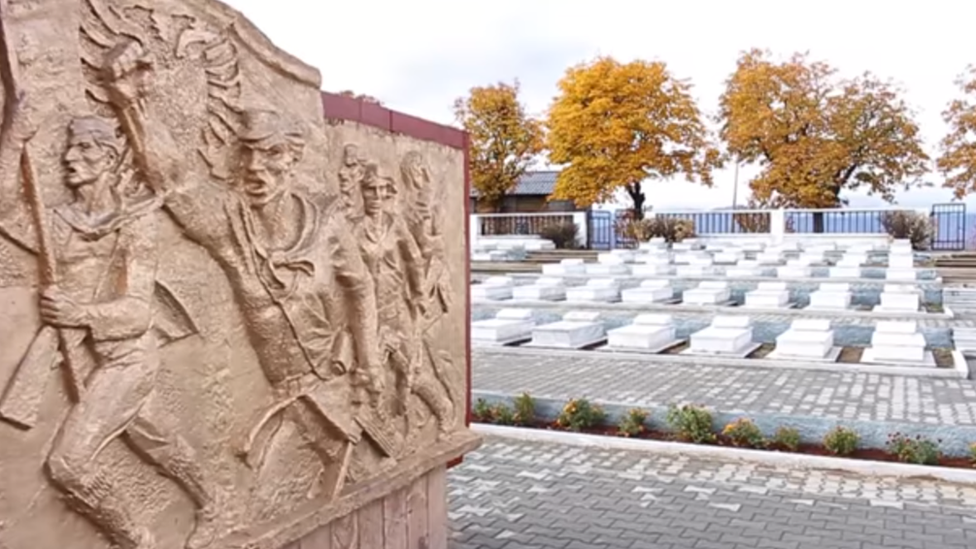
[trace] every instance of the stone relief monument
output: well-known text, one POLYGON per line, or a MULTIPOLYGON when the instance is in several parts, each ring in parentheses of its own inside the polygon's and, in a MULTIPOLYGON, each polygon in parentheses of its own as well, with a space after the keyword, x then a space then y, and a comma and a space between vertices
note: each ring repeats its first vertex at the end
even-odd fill
POLYGON ((11 549, 62 547, 102 549, 313 548, 446 547, 444 467, 479 444, 465 425, 468 398, 465 162, 462 148, 323 109, 319 73, 271 45, 243 16, 214 0, 1 0, 3 122, 0 131, 0 532, 0 547, 11 549))

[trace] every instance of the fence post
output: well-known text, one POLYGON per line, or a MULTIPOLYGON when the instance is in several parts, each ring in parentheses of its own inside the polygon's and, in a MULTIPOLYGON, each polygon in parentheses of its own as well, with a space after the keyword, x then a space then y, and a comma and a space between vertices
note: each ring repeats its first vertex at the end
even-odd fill
POLYGON ((481 234, 480 227, 481 229, 481 219, 479 214, 470 214, 468 222, 469 224, 469 231, 470 245, 473 249, 480 238, 481 234))
POLYGON ((783 209, 774 209, 769 211, 769 230, 771 239, 774 244, 781 244, 784 242, 786 230, 786 211, 783 209))
POLYGON ((588 212, 584 211, 576 211, 572 213, 573 222, 577 228, 576 244, 581 248, 586 248, 589 242, 588 236, 589 228, 588 212))

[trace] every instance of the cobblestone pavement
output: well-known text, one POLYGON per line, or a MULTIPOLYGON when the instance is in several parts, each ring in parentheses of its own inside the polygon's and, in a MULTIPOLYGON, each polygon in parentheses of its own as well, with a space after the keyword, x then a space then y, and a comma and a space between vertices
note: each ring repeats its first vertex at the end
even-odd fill
POLYGON ((974 487, 923 480, 864 477, 836 472, 790 469, 755 464, 520 441, 492 437, 449 475, 450 513, 453 526, 451 549, 899 549, 948 549, 976 547, 976 491, 974 487))
POLYGON ((636 361, 622 356, 569 356, 545 352, 516 354, 502 349, 473 349, 473 389, 514 395, 526 391, 534 396, 564 400, 582 398, 639 406, 666 406, 672 403, 689 402, 708 406, 726 413, 773 413, 855 420, 912 422, 939 425, 976 425, 976 382, 959 379, 912 378, 877 374, 671 364, 667 365, 636 361))

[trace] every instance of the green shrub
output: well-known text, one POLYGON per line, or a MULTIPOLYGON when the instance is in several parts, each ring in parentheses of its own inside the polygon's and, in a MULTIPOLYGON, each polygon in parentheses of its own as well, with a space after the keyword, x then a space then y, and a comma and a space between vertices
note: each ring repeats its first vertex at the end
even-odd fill
POLYGON ((514 399, 514 421, 516 425, 527 426, 534 424, 536 419, 535 410, 535 401, 526 391, 514 399))
POLYGON ((571 431, 581 431, 585 429, 591 429, 602 425, 605 420, 606 415, 600 406, 591 403, 585 399, 571 399, 563 408, 556 421, 557 425, 571 431))
POLYGON ((890 453, 896 456, 901 462, 923 465, 937 465, 941 457, 941 453, 937 443, 918 435, 913 438, 898 433, 894 433, 888 436, 887 448, 890 453))
POLYGON ((576 224, 572 222, 564 222, 545 226, 540 231, 540 237, 544 239, 552 241, 558 249, 577 249, 578 228, 576 224))
POLYGON ((493 420, 493 415, 492 406, 485 400, 480 398, 473 404, 472 413, 474 421, 482 423, 491 423, 493 420))
POLYGON ((766 446, 766 442, 761 430, 757 427, 753 421, 747 418, 740 418, 728 424, 723 429, 722 434, 730 439, 733 445, 740 447, 755 448, 762 448, 766 446))
POLYGON ((914 250, 929 250, 937 229, 929 215, 919 212, 898 210, 900 211, 884 212, 881 217, 882 226, 891 237, 897 239, 909 239, 914 250))
POLYGON ((713 443, 716 439, 712 426, 713 419, 711 412, 705 408, 693 405, 686 405, 680 406, 672 405, 668 412, 666 420, 668 424, 680 440, 696 443, 713 443))
POLYGON ((857 448, 859 441, 859 435, 854 431, 848 428, 841 426, 837 426, 826 434, 823 440, 823 446, 830 452, 839 456, 846 456, 852 454, 857 448))
POLYGON ((772 442, 774 445, 789 451, 796 452, 800 445, 800 435, 797 429, 790 427, 782 426, 777 429, 773 437, 772 442))
POLYGON ((628 411, 620 420, 618 424, 618 432, 621 436, 628 437, 636 437, 646 432, 646 422, 649 414, 645 411, 641 409, 636 408, 628 411))

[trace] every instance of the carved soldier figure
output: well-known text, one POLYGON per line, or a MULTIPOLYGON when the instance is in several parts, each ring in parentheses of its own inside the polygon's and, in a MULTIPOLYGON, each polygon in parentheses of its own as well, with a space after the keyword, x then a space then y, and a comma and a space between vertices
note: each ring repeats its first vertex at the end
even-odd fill
POLYGON ((354 144, 347 144, 343 149, 343 155, 338 174, 342 202, 346 210, 347 215, 354 218, 360 214, 361 199, 359 190, 364 174, 365 161, 360 155, 358 146, 354 144))
MULTIPOLYGON (((443 212, 439 202, 431 197, 431 176, 429 168, 418 151, 410 151, 403 156, 400 167, 405 202, 409 205, 407 223, 423 259, 422 268, 423 277, 421 302, 425 304, 419 330, 423 350, 420 369, 424 376, 433 374, 429 386, 445 390, 450 401, 456 408, 464 400, 464 396, 451 389, 459 386, 455 378, 458 373, 450 356, 445 352, 433 352, 439 346, 434 342, 438 335, 435 329, 445 317, 453 305, 450 274, 444 254, 445 248, 442 220, 443 212)), ((442 432, 450 430, 457 419, 456 414, 451 414, 440 423, 442 432)))
MULTIPOLYGON (((238 182, 232 190, 207 182, 184 181, 182 166, 168 130, 156 122, 138 86, 132 86, 129 96, 116 102, 124 109, 123 120, 133 121, 128 130, 145 143, 147 171, 159 175, 149 181, 165 198, 164 206, 190 239, 203 246, 223 269, 231 285, 259 362, 278 399, 261 415, 242 448, 250 465, 262 464, 265 444, 275 433, 279 414, 291 420, 322 460, 324 468, 321 487, 332 497, 341 489, 352 448, 365 432, 372 437, 384 439, 382 426, 363 426, 354 409, 360 387, 374 400, 383 388, 378 358, 375 293, 344 216, 334 207, 323 208, 293 186, 293 171, 304 154, 305 140, 300 128, 290 125, 274 110, 250 110, 244 113, 241 133, 242 159, 238 182), (356 360, 342 357, 351 339, 356 360), (356 380, 350 393, 350 376, 356 380)), ((136 43, 129 45, 127 76, 137 83, 151 67, 136 43)))
POLYGON ((430 407, 443 431, 448 425, 451 404, 436 380, 422 369, 421 322, 425 314, 426 304, 423 294, 425 263, 416 241, 403 218, 390 211, 398 190, 394 179, 380 174, 377 164, 367 164, 361 187, 365 214, 359 222, 359 240, 363 258, 374 281, 377 293, 379 338, 381 352, 389 371, 394 372, 397 380, 397 402, 404 407, 411 392, 417 394, 430 407))
MULTIPOLYGON (((100 451, 115 438, 123 435, 144 459, 175 481, 198 507, 197 525, 186 547, 202 547, 214 540, 216 511, 213 491, 187 442, 158 423, 161 415, 153 397, 160 365, 152 305, 156 286, 157 253, 155 212, 160 203, 152 193, 131 192, 120 175, 124 146, 113 121, 88 115, 72 120, 64 160, 72 201, 41 217, 49 221, 57 285, 43 289, 39 311, 44 324, 61 329, 65 367, 73 369, 75 399, 46 463, 51 481, 67 495, 70 506, 93 521, 119 549, 149 549, 155 547, 151 533, 130 515, 137 503, 124 497, 95 462, 100 451)), ((21 155, 33 131, 21 102, 0 140, 0 221, 6 234, 27 250, 38 252, 38 228, 31 219, 30 209, 21 196, 18 178, 21 155)), ((32 346, 57 345, 56 339, 44 340, 45 328, 39 333, 32 346)), ((8 391, 13 403, 24 401, 8 391)), ((30 363, 21 369, 38 372, 30 363)), ((27 360, 46 355, 28 353, 27 360)))

